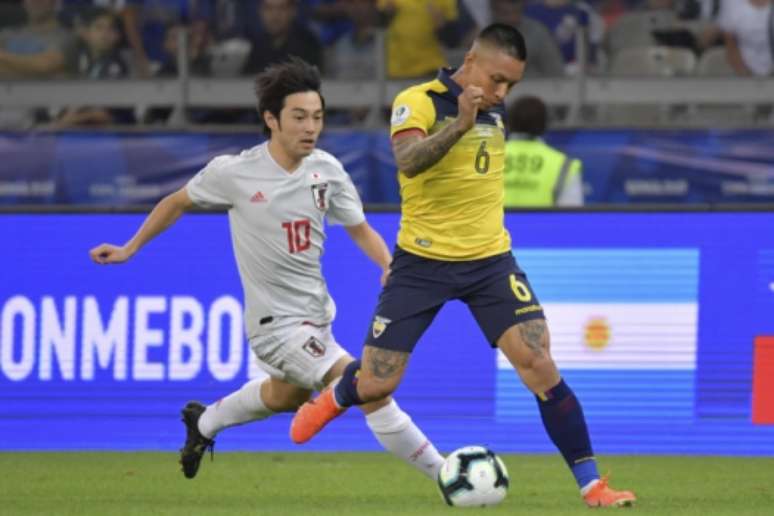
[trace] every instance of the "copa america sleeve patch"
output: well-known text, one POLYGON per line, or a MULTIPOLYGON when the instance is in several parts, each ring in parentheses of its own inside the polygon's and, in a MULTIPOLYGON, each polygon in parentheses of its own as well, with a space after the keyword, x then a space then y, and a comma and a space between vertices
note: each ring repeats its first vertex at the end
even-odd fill
POLYGON ((391 118, 391 126, 399 126, 403 124, 409 117, 411 113, 410 108, 406 105, 401 105, 396 107, 393 111, 391 118))

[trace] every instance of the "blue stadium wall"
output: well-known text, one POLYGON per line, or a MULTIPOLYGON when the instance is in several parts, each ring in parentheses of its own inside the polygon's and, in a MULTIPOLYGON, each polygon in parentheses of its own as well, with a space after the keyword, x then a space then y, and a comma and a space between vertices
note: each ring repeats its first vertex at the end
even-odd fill
MULTIPOLYGON (((122 133, 79 131, 64 133, 0 133, 0 204, 58 204, 125 205, 150 203, 179 187, 210 159, 218 154, 232 154, 255 145, 263 138, 257 131, 243 134, 209 133, 134 132, 122 133)), ((771 150, 774 130, 584 130, 555 131, 548 135, 548 141, 583 162, 586 199, 590 203, 663 203, 774 202, 774 155, 771 150)), ((395 203, 399 200, 393 159, 386 131, 329 130, 323 134, 320 145, 340 159, 352 177, 365 201, 369 203, 395 203)))
MULTIPOLYGON (((527 273, 550 319, 555 359, 583 402, 597 453, 774 455, 774 353, 766 337, 774 333, 774 213, 508 213, 506 220, 514 239, 514 254, 527 273)), ((143 214, 0 214, 0 450, 176 450, 184 438, 178 410, 189 398, 212 402, 261 372, 252 361, 242 332, 241 292, 224 214, 189 214, 129 263, 101 268, 88 261, 87 250, 98 242, 126 240, 141 222, 143 214)), ((445 307, 418 346, 396 398, 443 451, 478 442, 502 452, 550 452, 553 448, 544 433, 535 403, 500 356, 490 349, 464 306, 455 301, 445 307)), ((339 310, 334 329, 339 341, 358 354, 378 295, 378 270, 361 255, 340 228, 330 228, 323 268, 339 310)), ((358 412, 352 410, 306 447, 293 446, 288 439, 288 415, 227 431, 217 442, 221 450, 379 450, 358 412)), ((371 213, 372 225, 392 241, 399 225, 397 213, 371 213)))

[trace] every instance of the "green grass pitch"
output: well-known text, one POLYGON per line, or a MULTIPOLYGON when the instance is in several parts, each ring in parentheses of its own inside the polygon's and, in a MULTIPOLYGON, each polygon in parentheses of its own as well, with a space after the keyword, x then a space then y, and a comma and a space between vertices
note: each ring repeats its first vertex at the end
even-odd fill
MULTIPOLYGON (((270 515, 337 516, 491 514, 556 515, 589 514, 579 497, 571 476, 557 455, 502 455, 511 475, 511 487, 507 499, 498 507, 483 509, 451 509, 443 503, 434 483, 385 453, 216 453, 214 463, 207 456, 196 479, 187 480, 180 473, 175 453, 1 453, 0 458, 0 514, 7 515, 270 515)), ((644 515, 732 515, 747 514, 774 515, 774 458, 603 456, 599 458, 601 472, 612 471, 612 485, 634 490, 640 499, 633 509, 610 509, 644 515)))

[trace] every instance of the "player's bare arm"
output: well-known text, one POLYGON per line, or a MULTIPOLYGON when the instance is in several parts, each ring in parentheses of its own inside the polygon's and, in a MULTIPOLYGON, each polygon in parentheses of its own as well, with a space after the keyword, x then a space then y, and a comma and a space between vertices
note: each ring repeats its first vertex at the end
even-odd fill
POLYGON ((132 238, 122 246, 104 243, 90 250, 89 254, 92 260, 99 264, 111 264, 122 263, 128 260, 148 242, 168 228, 188 209, 194 206, 184 186, 179 190, 167 196, 158 203, 146 218, 142 225, 132 238))
POLYGON ((393 151, 398 167, 407 177, 413 177, 423 172, 439 161, 464 134, 474 126, 479 107, 483 99, 483 89, 472 85, 465 88, 463 92, 458 97, 458 117, 454 122, 431 136, 427 136, 418 130, 409 130, 398 133, 394 136, 392 141, 393 151))
POLYGON ((382 272, 381 283, 384 285, 389 274, 392 256, 386 244, 380 234, 373 229, 367 221, 357 225, 344 227, 352 239, 364 253, 375 263, 381 268, 382 272))

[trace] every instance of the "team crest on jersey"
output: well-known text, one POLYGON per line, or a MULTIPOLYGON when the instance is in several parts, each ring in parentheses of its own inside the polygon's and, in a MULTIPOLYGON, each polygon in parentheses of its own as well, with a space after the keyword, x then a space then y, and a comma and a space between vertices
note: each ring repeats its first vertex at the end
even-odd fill
POLYGON ((304 351, 305 351, 313 357, 318 358, 324 356, 326 351, 326 347, 320 340, 313 336, 306 341, 306 342, 303 346, 304 351))
POLYGON ((386 329, 387 326, 392 320, 376 315, 372 327, 372 333, 374 338, 379 338, 383 333, 386 329))
POLYGON ((312 185, 311 188, 315 205, 318 209, 324 211, 328 208, 326 195, 329 187, 328 183, 318 183, 312 185))
POLYGON ((392 114, 391 119, 391 126, 399 126, 403 124, 409 117, 411 113, 410 108, 406 105, 400 105, 395 108, 392 114))

